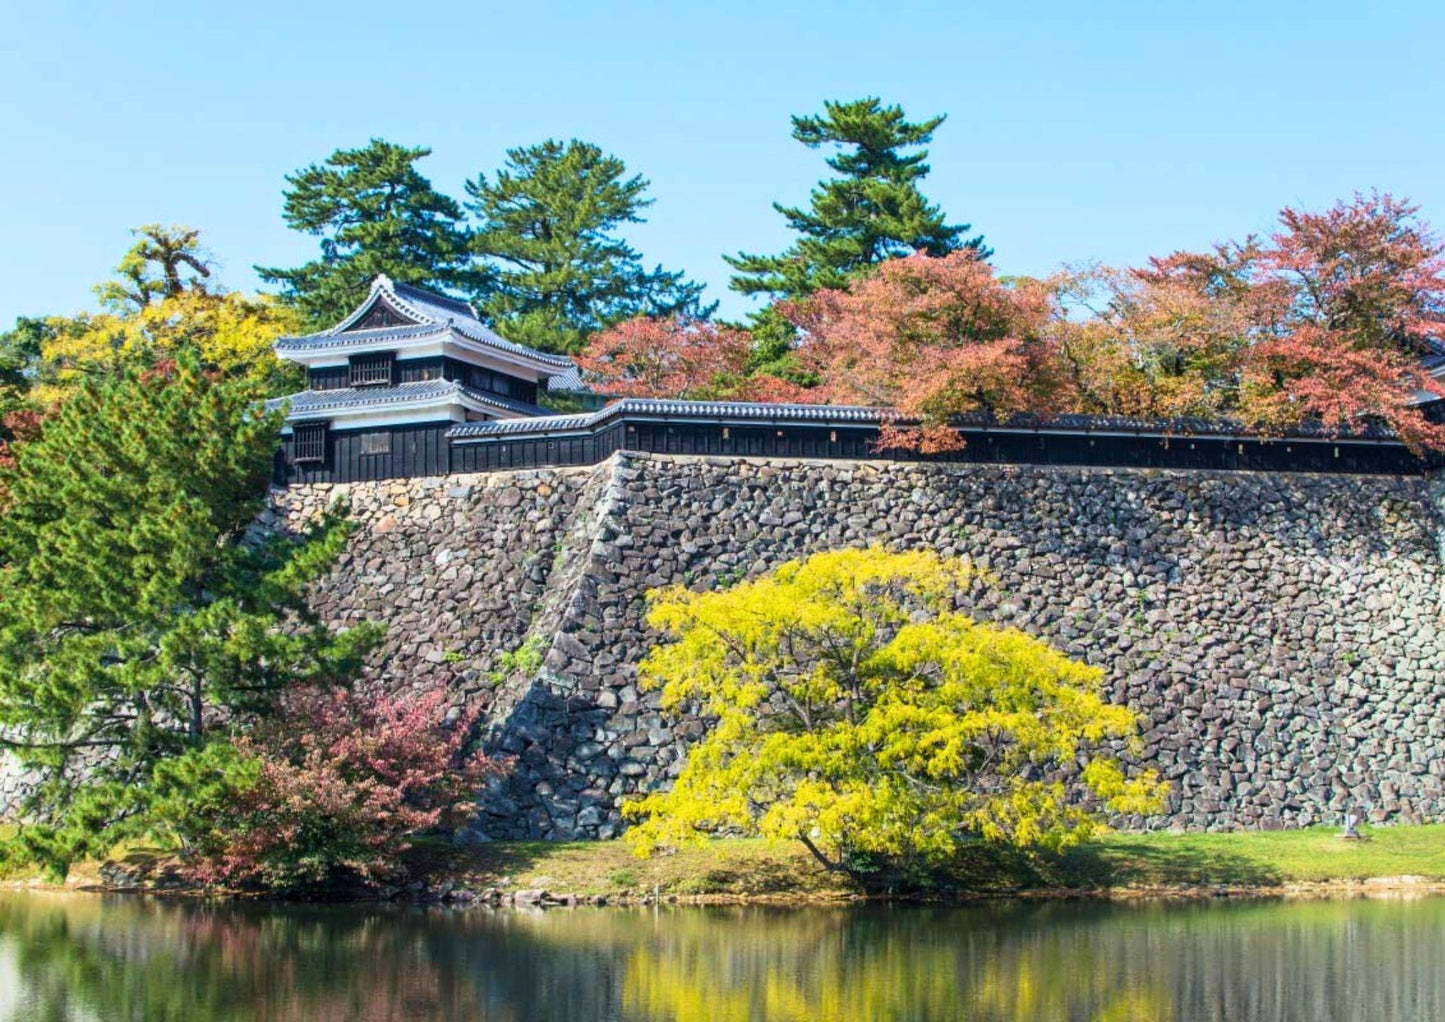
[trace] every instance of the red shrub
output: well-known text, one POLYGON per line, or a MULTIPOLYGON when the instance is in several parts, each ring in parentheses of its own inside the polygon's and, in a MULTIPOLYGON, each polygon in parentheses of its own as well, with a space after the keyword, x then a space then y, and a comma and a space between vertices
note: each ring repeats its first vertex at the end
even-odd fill
POLYGON ((465 750, 477 713, 464 714, 449 726, 442 723, 446 695, 438 690, 402 699, 370 699, 343 688, 298 690, 287 695, 280 712, 237 743, 238 752, 250 759, 253 777, 210 828, 191 871, 196 878, 209 882, 254 882, 282 889, 350 875, 373 880, 397 873, 412 835, 456 820, 472 807, 477 790, 498 767, 479 753, 465 750))

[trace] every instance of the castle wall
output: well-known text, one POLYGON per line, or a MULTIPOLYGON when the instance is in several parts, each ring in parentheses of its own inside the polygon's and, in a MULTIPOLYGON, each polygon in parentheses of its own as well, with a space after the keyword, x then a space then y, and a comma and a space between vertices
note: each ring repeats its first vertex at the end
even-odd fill
POLYGON ((491 747, 515 757, 511 776, 491 792, 477 832, 496 838, 608 837, 620 831, 619 799, 674 777, 702 720, 666 717, 636 683, 634 667, 654 639, 642 622, 646 590, 678 581, 701 587, 757 575, 792 557, 843 545, 876 542, 971 557, 996 580, 968 595, 978 617, 1019 627, 1106 669, 1110 696, 1143 714, 1144 758, 1175 785, 1166 812, 1124 825, 1216 829, 1335 822, 1355 807, 1377 820, 1445 819, 1445 719, 1438 708, 1442 682, 1440 516, 1429 481, 1420 477, 780 460, 617 454, 599 466, 276 490, 270 526, 292 526, 344 493, 360 525, 345 556, 315 592, 316 607, 336 623, 381 619, 390 633, 369 669, 370 681, 396 691, 438 682, 485 707, 491 747), (541 669, 497 674, 498 655, 529 641, 545 654, 541 669))

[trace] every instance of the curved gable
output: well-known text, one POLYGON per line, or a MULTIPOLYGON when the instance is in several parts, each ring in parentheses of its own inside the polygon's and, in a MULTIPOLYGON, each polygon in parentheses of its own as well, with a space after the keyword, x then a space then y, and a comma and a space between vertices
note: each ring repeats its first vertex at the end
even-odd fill
POLYGON ((418 318, 409 316, 387 301, 383 293, 378 292, 373 295, 372 300, 360 315, 346 324, 341 332, 351 332, 397 326, 415 325, 421 322, 418 318))

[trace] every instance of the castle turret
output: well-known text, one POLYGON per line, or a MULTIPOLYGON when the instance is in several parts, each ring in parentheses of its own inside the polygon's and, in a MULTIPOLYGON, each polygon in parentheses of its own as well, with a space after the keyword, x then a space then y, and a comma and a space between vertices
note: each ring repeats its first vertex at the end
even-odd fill
POLYGON ((375 279, 366 299, 339 324, 318 333, 276 341, 277 356, 306 366, 308 389, 272 404, 288 407, 280 472, 290 481, 339 478, 359 479, 438 474, 449 472, 447 430, 455 424, 548 415, 537 403, 538 392, 550 378, 576 376, 572 360, 509 342, 483 324, 470 304, 412 285, 394 282, 384 275, 375 279))

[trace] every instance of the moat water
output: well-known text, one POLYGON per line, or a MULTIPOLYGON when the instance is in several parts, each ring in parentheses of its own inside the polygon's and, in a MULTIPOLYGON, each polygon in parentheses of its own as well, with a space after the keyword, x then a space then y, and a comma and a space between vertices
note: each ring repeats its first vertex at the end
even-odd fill
POLYGON ((460 1020, 635 1020, 681 1022, 768 1020, 1099 1020, 1266 1020, 1402 1022, 1445 1019, 1445 899, 1108 904, 1076 902, 962 907, 575 909, 542 912, 216 903, 95 895, 0 892, 0 1021, 153 1022, 460 1020))

